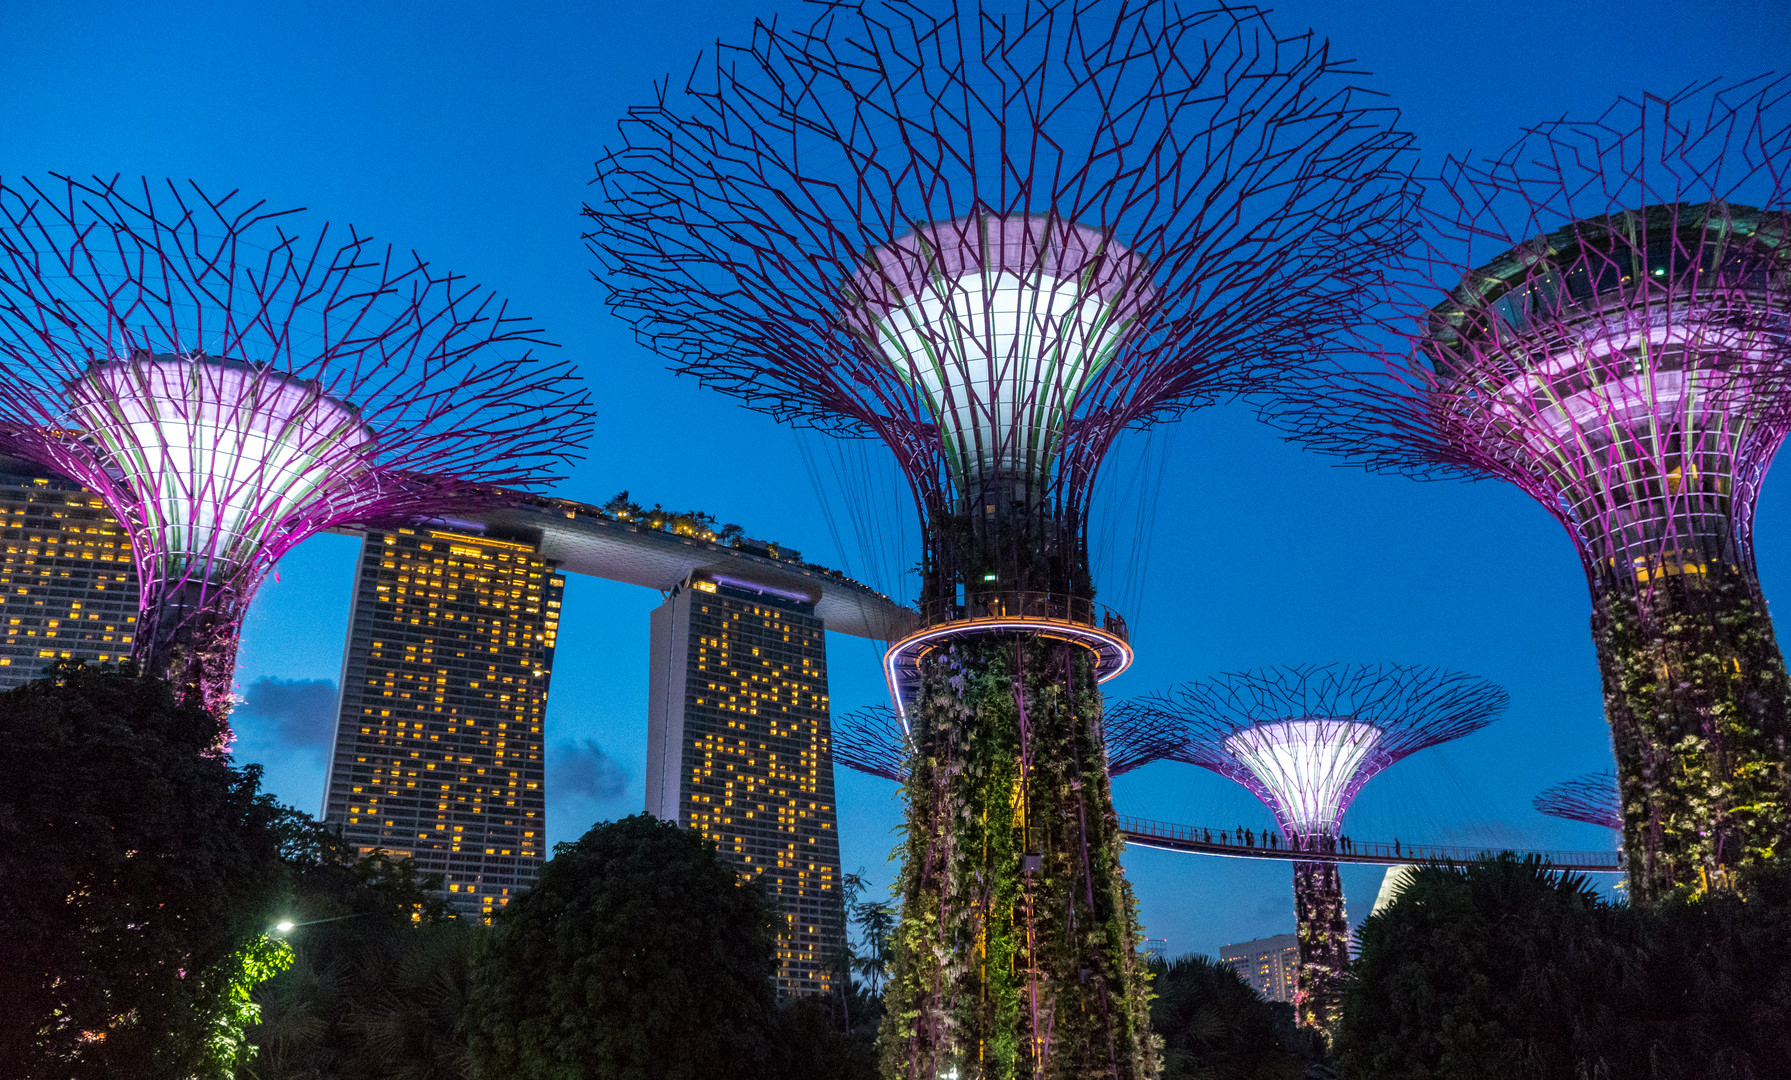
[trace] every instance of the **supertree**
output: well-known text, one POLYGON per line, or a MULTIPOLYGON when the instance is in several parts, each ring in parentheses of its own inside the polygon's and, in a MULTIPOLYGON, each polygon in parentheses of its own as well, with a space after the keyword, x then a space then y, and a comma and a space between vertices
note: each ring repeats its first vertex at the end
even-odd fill
POLYGON ((1278 38, 1255 9, 1185 10, 1164 2, 1012 3, 1000 12, 891 1, 831 5, 806 29, 759 25, 748 44, 719 47, 682 90, 630 111, 599 164, 590 243, 606 269, 611 305, 678 368, 785 421, 883 442, 897 458, 923 519, 921 628, 887 654, 896 705, 915 742, 899 924, 881 1048, 886 1076, 1144 1076, 1154 1071, 1133 900, 1120 869, 1121 837, 1110 805, 1096 686, 1131 660, 1123 620, 1095 604, 1087 552, 1087 507, 1101 460, 1120 432, 1226 396, 1355 316, 1376 264, 1408 235, 1407 139, 1311 37, 1278 38))
POLYGON ((1616 775, 1609 772, 1585 774, 1549 787, 1532 800, 1534 808, 1544 814, 1563 819, 1597 825, 1619 831, 1624 828, 1616 775))
POLYGON ((221 715, 229 710, 240 622, 259 583, 281 555, 321 529, 372 518, 401 518, 477 499, 480 484, 531 484, 548 478, 586 436, 590 411, 566 364, 541 364, 525 350, 536 334, 490 293, 351 230, 334 229, 232 194, 213 197, 192 184, 56 177, 0 183, 0 448, 75 479, 97 493, 128 532, 141 585, 141 608, 131 648, 148 671, 171 679, 183 694, 221 715))
MULTIPOLYGON (((899 782, 906 782, 914 750, 909 732, 894 709, 883 706, 871 706, 832 718, 831 749, 834 762, 863 773, 899 782)), ((1098 737, 1106 755, 1106 773, 1110 779, 1154 762, 1171 759, 1180 748, 1185 736, 1178 721, 1157 712, 1133 709, 1116 711, 1100 718, 1098 737)))
POLYGON ((1616 753, 1631 879, 1640 897, 1725 886, 1736 867, 1785 853, 1791 820, 1787 765, 1788 679, 1753 566, 1753 516, 1762 481, 1791 423, 1791 388, 1786 361, 1791 260, 1785 208, 1791 161, 1791 83, 1781 80, 1700 86, 1669 98, 1622 99, 1595 121, 1554 121, 1527 129, 1511 150, 1484 161, 1449 160, 1426 200, 1428 244, 1391 276, 1385 333, 1361 351, 1364 361, 1332 360, 1294 381, 1269 412, 1311 446, 1413 476, 1497 477, 1517 485, 1557 518, 1575 544, 1591 587, 1592 627, 1616 753))
MULTIPOLYGON (((1507 693, 1483 679, 1437 669, 1395 665, 1339 665, 1272 668, 1220 676, 1124 704, 1114 712, 1174 717, 1184 726, 1185 740, 1176 757, 1226 776, 1247 788, 1272 812, 1289 849, 1320 855, 1337 851, 1345 811, 1369 779, 1412 753, 1469 734, 1493 721, 1507 706, 1507 693)), ((1295 1010, 1301 1024, 1328 1031, 1338 1019, 1342 980, 1349 964, 1348 929, 1338 863, 1315 857, 1294 862, 1294 891, 1299 957, 1295 1010)))

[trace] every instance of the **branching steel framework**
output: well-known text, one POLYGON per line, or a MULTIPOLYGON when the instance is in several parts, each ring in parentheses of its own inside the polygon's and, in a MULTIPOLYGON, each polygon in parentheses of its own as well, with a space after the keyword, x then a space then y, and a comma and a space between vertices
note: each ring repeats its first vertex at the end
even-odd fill
POLYGON ((566 364, 541 363, 526 350, 538 334, 489 292, 352 231, 316 224, 231 193, 217 198, 190 184, 54 177, 0 182, 0 447, 77 480, 97 493, 128 530, 142 587, 134 655, 213 711, 228 712, 240 620, 260 582, 283 552, 334 524, 412 515, 478 500, 478 484, 527 485, 546 481, 584 441, 591 423, 588 402, 566 364))
POLYGON ((1101 461, 1119 434, 1247 389, 1356 319, 1380 262, 1410 236, 1409 139, 1311 35, 1279 37, 1255 8, 1184 8, 1157 1, 1015 3, 1001 11, 872 0, 828 5, 810 27, 757 26, 748 44, 719 46, 681 90, 630 111, 599 163, 589 236, 616 310, 679 369, 784 421, 885 443, 901 465, 924 522, 920 629, 889 652, 897 706, 926 765, 907 778, 909 839, 882 1057, 888 1077, 1153 1075, 1134 903, 1120 870, 1095 685, 1130 662, 1124 619, 1095 605, 1087 555, 1087 509, 1101 461))
MULTIPOLYGON (((900 716, 890 707, 871 706, 832 718, 831 745, 834 762, 859 772, 906 783, 913 747, 900 716)), ((1179 722, 1162 714, 1140 710, 1120 710, 1104 716, 1101 723, 1101 735, 1107 758, 1106 774, 1112 778, 1175 755, 1185 738, 1179 722)))
MULTIPOLYGON (((1387 767, 1417 751, 1470 734, 1494 720, 1509 703, 1505 691, 1483 679, 1442 670, 1391 665, 1313 665, 1223 675, 1121 705, 1115 714, 1177 719, 1186 738, 1176 757, 1226 776, 1252 791, 1273 814, 1289 847, 1319 854, 1335 852, 1345 811, 1366 782, 1387 767)), ((1328 1030, 1337 1019, 1342 981, 1348 966, 1348 929, 1337 862, 1317 858, 1296 863, 1294 882, 1300 962, 1296 1007, 1301 1024, 1328 1030)))
POLYGON ((1364 344, 1365 362, 1307 371, 1268 412, 1309 445, 1382 469, 1423 477, 1501 478, 1521 487, 1561 522, 1575 543, 1591 585, 1596 641, 1617 754, 1632 880, 1639 896, 1723 886, 1735 867, 1784 853, 1791 837, 1787 763, 1790 686, 1755 574, 1752 537, 1755 504, 1768 467, 1790 427, 1791 237, 1785 203, 1791 175, 1791 79, 1700 86, 1669 98, 1622 99, 1596 121, 1557 121, 1528 129, 1511 149, 1489 161, 1449 161, 1427 201, 1429 246, 1393 277, 1386 336, 1364 344))
POLYGON ((1611 772, 1585 774, 1549 787, 1533 799, 1533 805, 1538 811, 1554 817, 1596 825, 1619 831, 1624 827, 1617 777, 1611 772))

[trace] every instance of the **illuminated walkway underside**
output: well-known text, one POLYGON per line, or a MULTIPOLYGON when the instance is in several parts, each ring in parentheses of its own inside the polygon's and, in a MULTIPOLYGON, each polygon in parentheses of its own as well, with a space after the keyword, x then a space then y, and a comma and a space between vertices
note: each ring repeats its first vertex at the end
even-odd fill
POLYGON ((1104 684, 1130 666, 1134 654, 1128 643, 1123 621, 1109 616, 1098 626, 1091 618, 1087 620, 1061 615, 1039 614, 1024 610, 1034 605, 1015 602, 1004 611, 998 601, 985 615, 950 619, 930 624, 894 642, 885 654, 885 672, 890 694, 899 714, 905 715, 906 703, 919 686, 921 661, 930 651, 954 639, 991 634, 1028 634, 1042 638, 1070 641, 1083 646, 1093 654, 1096 679, 1104 684))
POLYGON ((1232 838, 1232 829, 1220 830, 1160 822, 1123 814, 1117 816, 1123 834, 1130 845, 1167 850, 1243 858, 1389 865, 1441 862, 1461 864, 1507 852, 1520 857, 1535 856, 1545 860, 1553 869, 1580 872, 1626 872, 1626 863, 1621 851, 1515 850, 1449 845, 1408 844, 1401 842, 1351 841, 1349 850, 1323 853, 1236 843, 1220 843, 1217 838, 1222 834, 1232 838))

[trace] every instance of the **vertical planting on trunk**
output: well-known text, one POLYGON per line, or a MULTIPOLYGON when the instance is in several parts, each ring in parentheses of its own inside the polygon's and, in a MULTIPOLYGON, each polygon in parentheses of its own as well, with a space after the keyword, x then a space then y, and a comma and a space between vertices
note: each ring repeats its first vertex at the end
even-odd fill
POLYGON ((1670 574, 1636 586, 1604 585, 1595 593, 1592 625, 1603 678, 1606 712, 1612 724, 1631 883, 1637 897, 1654 897, 1679 889, 1697 893, 1731 887, 1735 870, 1785 854, 1791 821, 1787 766, 1787 709, 1791 685, 1755 575, 1732 565, 1711 561, 1703 572, 1670 574))
POLYGON ((903 905, 882 1044, 885 1077, 918 1078, 1090 1077, 1144 1078, 1156 1072, 1148 1023, 1146 973, 1136 954, 1136 904, 1120 870, 1121 837, 1113 814, 1100 729, 1100 701, 1087 655, 1080 647, 1046 639, 1002 635, 959 640, 929 656, 908 716, 917 749, 906 789, 909 807, 901 888, 903 905))
POLYGON ((1295 1006, 1300 1025, 1331 1033, 1339 1017, 1343 983, 1349 967, 1348 928, 1340 872, 1336 862, 1295 862, 1294 884, 1299 960, 1295 1006))

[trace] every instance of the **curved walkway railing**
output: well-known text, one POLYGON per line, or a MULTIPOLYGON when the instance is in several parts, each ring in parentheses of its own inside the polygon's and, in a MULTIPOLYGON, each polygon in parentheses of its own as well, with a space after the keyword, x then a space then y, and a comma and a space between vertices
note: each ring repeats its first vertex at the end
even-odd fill
POLYGON ((1130 638, 1124 618, 1111 609, 1090 599, 1065 594, 1037 591, 989 589, 971 591, 964 602, 934 599, 921 601, 918 605, 921 627, 930 627, 948 623, 975 622, 986 620, 1045 620, 1095 627, 1122 641, 1130 638))
POLYGON ((952 638, 989 634, 1025 633, 1077 642, 1093 654, 1096 680, 1105 682, 1129 667, 1133 656, 1124 619, 1110 609, 1086 599, 1051 593, 1019 591, 974 592, 966 604, 924 603, 920 606, 920 629, 893 643, 885 654, 885 675, 899 715, 905 715, 906 703, 918 684, 921 658, 938 643, 952 638))
MULTIPOLYGON (((1233 857, 1375 864, 1446 862, 1465 863, 1499 853, 1502 849, 1457 845, 1411 844, 1396 839, 1390 842, 1349 840, 1335 850, 1317 852, 1268 845, 1258 833, 1248 845, 1230 829, 1218 830, 1162 822, 1121 814, 1117 819, 1128 843, 1140 846, 1233 857)), ((1586 872, 1625 872, 1624 856, 1618 851, 1579 851, 1515 850, 1510 853, 1520 856, 1536 855, 1558 869, 1586 872)))

